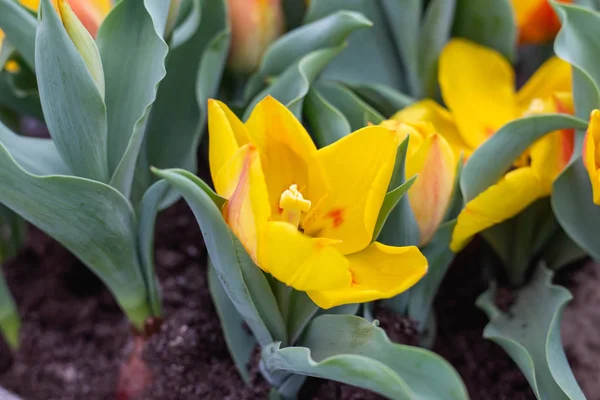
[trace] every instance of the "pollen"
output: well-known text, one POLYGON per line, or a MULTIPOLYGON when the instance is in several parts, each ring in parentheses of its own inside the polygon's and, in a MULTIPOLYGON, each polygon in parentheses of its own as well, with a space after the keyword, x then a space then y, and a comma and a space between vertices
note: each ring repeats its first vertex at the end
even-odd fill
POLYGON ((279 207, 282 211, 283 220, 299 228, 300 219, 303 212, 305 213, 309 211, 311 207, 311 202, 303 197, 303 196, 298 190, 296 184, 293 184, 280 195, 279 207))

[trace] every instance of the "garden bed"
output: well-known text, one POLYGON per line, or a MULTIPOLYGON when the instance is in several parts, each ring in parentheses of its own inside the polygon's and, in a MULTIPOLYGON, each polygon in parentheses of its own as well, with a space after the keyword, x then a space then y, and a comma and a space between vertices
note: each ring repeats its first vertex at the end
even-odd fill
MULTIPOLYGON (((28 243, 16 259, 4 266, 8 284, 13 292, 23 318, 21 350, 12 357, 4 343, 0 349, 0 384, 27 399, 114 399, 120 366, 131 347, 129 327, 123 315, 102 283, 63 248, 35 228, 30 228, 28 243)), ((163 292, 165 320, 160 331, 147 342, 142 355, 154 374, 154 381, 138 399, 265 399, 269 388, 254 368, 252 377, 255 382, 252 388, 244 385, 229 356, 207 286, 206 275, 206 254, 196 221, 184 202, 180 202, 161 215, 157 223, 156 246, 157 270, 163 292)), ((434 349, 454 365, 465 381, 472 399, 535 399, 523 375, 500 347, 480 337, 487 318, 474 305, 475 298, 486 288, 478 266, 476 244, 474 249, 458 257, 442 287, 437 300, 438 334, 434 349)), ((563 336, 568 356, 576 376, 589 400, 599 399, 600 385, 596 379, 600 371, 600 340, 596 333, 600 327, 599 292, 600 274, 595 264, 587 263, 559 274, 556 280, 570 289, 576 297, 566 309, 563 324, 563 336)), ((301 393, 302 399, 374 399, 379 397, 361 390, 311 378, 301 393)), ((394 339, 410 342, 410 323, 388 313, 379 314, 382 326, 394 339)))

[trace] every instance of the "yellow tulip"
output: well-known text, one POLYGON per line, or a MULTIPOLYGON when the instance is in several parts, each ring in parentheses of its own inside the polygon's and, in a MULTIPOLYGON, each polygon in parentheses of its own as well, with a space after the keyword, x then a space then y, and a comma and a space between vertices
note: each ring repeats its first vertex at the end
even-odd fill
POLYGON ((228 0, 229 14, 232 32, 231 45, 228 64, 231 69, 241 74, 248 74, 254 71, 259 65, 263 55, 271 43, 281 35, 285 30, 282 0, 228 0))
POLYGON ((443 50, 439 62, 439 78, 442 96, 452 115, 462 138, 468 147, 467 153, 472 152, 503 125, 522 116, 538 100, 546 101, 559 92, 572 92, 570 65, 554 56, 543 64, 519 91, 515 90, 515 74, 509 62, 500 54, 493 50, 463 39, 452 39, 443 50))
MULTIPOLYGON (((535 201, 551 194, 553 182, 567 164, 572 154, 574 147, 574 133, 572 129, 552 132, 534 143, 526 154, 525 162, 521 162, 519 166, 505 174, 501 180, 484 191, 467 203, 463 211, 459 214, 450 247, 456 252, 462 249, 474 235, 494 225, 498 224, 515 216, 524 210, 535 201)), ((537 100, 532 102, 530 109, 526 111, 524 115, 547 113, 574 113, 571 94, 558 93, 546 101, 537 100)))
POLYGON ((593 201, 596 205, 600 205, 600 110, 593 110, 591 114, 589 126, 586 134, 583 151, 583 161, 589 175, 593 193, 593 201))
POLYGON ((355 132, 327 147, 317 150, 306 130, 287 108, 269 96, 256 106, 247 122, 243 123, 223 104, 214 100, 209 101, 209 161, 216 192, 228 200, 222 211, 225 220, 258 266, 282 282, 308 294, 315 303, 324 309, 339 305, 363 302, 392 297, 410 288, 427 272, 427 261, 416 247, 392 247, 371 241, 375 226, 393 171, 398 142, 396 133, 384 127, 371 126, 355 132))
MULTIPOLYGON (((519 32, 519 43, 524 44, 535 44, 547 42, 553 39, 561 28, 559 19, 548 0, 512 0, 512 4, 516 22, 519 32)), ((556 0, 565 3, 571 3, 573 0, 556 0)))
POLYGON ((409 202, 420 230, 420 246, 424 246, 430 241, 442 222, 450 203, 454 187, 458 159, 450 145, 443 135, 438 132, 431 123, 424 122, 406 123, 393 120, 383 121, 382 125, 396 130, 399 142, 410 136, 406 157, 405 165, 407 177, 418 176, 415 182, 408 192, 409 202))

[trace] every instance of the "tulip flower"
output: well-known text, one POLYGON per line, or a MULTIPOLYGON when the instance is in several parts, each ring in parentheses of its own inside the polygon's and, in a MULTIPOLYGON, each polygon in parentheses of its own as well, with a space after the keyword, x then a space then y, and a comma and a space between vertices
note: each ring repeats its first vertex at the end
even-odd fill
POLYGON ((372 241, 375 226, 393 171, 398 143, 397 133, 384 127, 372 126, 355 132, 327 147, 317 150, 306 130, 287 108, 268 96, 256 106, 247 122, 243 123, 223 104, 214 100, 209 101, 209 159, 212 176, 217 193, 228 200, 222 211, 225 220, 257 265, 280 281, 300 291, 305 291, 316 304, 323 308, 393 297, 411 287, 427 272, 427 261, 416 247, 391 247, 372 241))
POLYGON ((443 50, 439 62, 439 78, 442 96, 452 115, 461 136, 467 146, 466 153, 472 152, 503 125, 524 115, 530 108, 534 102, 550 100, 555 93, 572 92, 570 65, 554 56, 542 65, 519 91, 515 91, 515 79, 514 72, 509 62, 499 53, 493 50, 463 39, 452 39, 443 50))
POLYGON ((264 53, 272 42, 280 36, 285 30, 282 0, 228 0, 229 14, 232 32, 230 53, 228 63, 229 67, 234 71, 241 74, 250 74, 258 67, 264 53))
MULTIPOLYGON (((574 132, 571 128, 550 133, 539 140, 532 145, 526 155, 525 160, 519 163, 518 167, 506 173, 501 180, 484 191, 467 203, 463 211, 459 214, 450 247, 456 252, 462 249, 474 235, 492 226, 514 217, 534 202, 551 194, 553 182, 570 160, 574 147, 574 132)), ((556 94, 548 101, 534 100, 530 108, 524 115, 547 113, 574 113, 571 94, 556 94)))
MULTIPOLYGON (((111 0, 69 0, 69 4, 74 13, 92 36, 95 38, 99 27, 112 8, 111 0)), ((40 0, 20 0, 20 3, 30 10, 37 12, 39 6, 40 0)), ((53 0, 53 2, 57 9, 57 1, 53 0)))
MULTIPOLYGON (((553 39, 561 28, 559 19, 548 0, 511 0, 516 22, 519 32, 519 43, 524 44, 537 44, 547 42, 553 39)), ((571 0, 556 0, 565 3, 571 3, 571 0)))
POLYGON ((590 117, 590 123, 586 135, 583 150, 583 161, 589 175, 593 192, 593 201, 596 205, 600 205, 600 110, 593 110, 590 117))
POLYGON ((410 136, 406 157, 405 165, 407 177, 419 176, 408 192, 408 196, 410 205, 420 230, 420 246, 424 246, 430 241, 442 222, 450 203, 454 186, 458 159, 449 143, 442 134, 438 133, 431 123, 421 122, 409 124, 393 120, 383 121, 382 125, 396 130, 399 142, 410 136))

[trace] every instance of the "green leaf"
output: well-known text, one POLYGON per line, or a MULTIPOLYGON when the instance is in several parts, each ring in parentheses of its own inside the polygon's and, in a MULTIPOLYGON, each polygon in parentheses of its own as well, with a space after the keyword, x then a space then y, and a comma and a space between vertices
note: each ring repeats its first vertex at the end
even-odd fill
POLYGON ((154 234, 156 218, 162 202, 169 188, 168 183, 161 180, 150 187, 144 195, 141 201, 138 214, 138 250, 140 254, 140 260, 148 293, 152 314, 155 316, 161 316, 161 302, 154 265, 154 234))
POLYGON ((312 83, 331 60, 337 56, 343 48, 343 45, 339 47, 329 48, 315 51, 301 58, 298 62, 293 64, 278 77, 273 84, 265 89, 255 97, 246 110, 245 120, 254 108, 262 99, 268 95, 272 96, 287 106, 288 109, 293 112, 298 119, 301 119, 304 99, 308 92, 312 83))
POLYGON ((218 277, 230 299, 251 329, 261 346, 265 346, 273 341, 273 337, 285 342, 287 338, 285 325, 270 287, 261 270, 257 267, 223 219, 220 208, 222 204, 215 204, 215 200, 220 198, 199 178, 192 179, 189 172, 178 170, 162 170, 152 169, 155 174, 166 180, 180 192, 186 200, 197 219, 204 238, 208 253, 218 277))
POLYGON ((449 40, 454 19, 454 13, 456 5, 456 0, 432 0, 429 4, 423 20, 419 42, 418 56, 419 74, 419 79, 420 87, 415 96, 429 98, 438 98, 438 60, 444 47, 449 40))
POLYGON ((542 259, 546 262, 548 268, 555 271, 563 267, 571 264, 588 256, 588 254, 567 235, 564 230, 560 229, 559 228, 545 246, 542 259))
POLYGON ((141 1, 127 1, 118 3, 104 21, 99 31, 97 41, 103 64, 106 83, 106 105, 108 120, 108 164, 111 177, 110 184, 126 196, 130 196, 136 163, 144 138, 146 120, 156 96, 158 85, 167 73, 164 65, 168 48, 162 37, 162 31, 158 33, 147 5, 141 1))
POLYGON ((383 115, 388 118, 400 110, 415 102, 415 99, 386 86, 375 84, 349 84, 348 86, 356 93, 368 103, 376 109, 383 115))
POLYGON ((554 2, 552 4, 560 18, 562 22, 562 27, 555 40, 554 48, 557 56, 571 64, 574 70, 573 83, 575 108, 578 116, 587 120, 592 110, 600 107, 600 73, 598 67, 600 60, 600 45, 596 39, 600 33, 600 15, 596 12, 579 7, 561 4, 554 2))
POLYGON ((597 11, 600 10, 600 0, 575 0, 574 3, 583 6, 590 8, 597 11))
POLYGON ((59 18, 49 0, 42 0, 41 5, 42 16, 36 37, 35 53, 39 92, 46 123, 56 146, 66 163, 75 175, 101 182, 109 182, 106 156, 107 142, 107 131, 106 108, 98 89, 84 61, 66 32, 59 18))
POLYGON ((412 186, 414 182, 417 178, 416 174, 404 183, 386 194, 381 208, 378 217, 375 227, 372 240, 374 241, 377 239, 387 220, 390 215, 399 202, 412 186))
MULTIPOLYGON (((147 160, 141 164, 136 174, 141 175, 148 174, 150 165, 160 168, 180 168, 192 171, 197 170, 197 151, 203 129, 206 123, 207 100, 216 96, 229 47, 230 31, 227 20, 226 7, 223 0, 195 0, 194 9, 199 8, 198 12, 203 18, 197 29, 188 40, 171 49, 167 63, 167 75, 161 84, 149 119, 147 131, 147 160)), ((146 180, 152 180, 149 174, 146 180)))
POLYGON ((256 342, 255 337, 248 333, 244 327, 244 320, 228 296, 222 285, 212 264, 209 259, 208 272, 208 283, 211 296, 216 308, 229 352, 232 357, 238 371, 247 385, 251 384, 248 367, 256 342))
POLYGON ((350 10, 358 12, 372 22, 372 28, 355 33, 349 42, 347 47, 331 64, 325 71, 323 75, 325 79, 341 81, 351 83, 379 83, 401 91, 405 89, 402 70, 402 63, 393 38, 390 34, 390 30, 403 24, 397 20, 391 21, 386 18, 386 11, 382 7, 379 1, 367 0, 312 0, 304 22, 310 23, 345 10, 350 10))
POLYGON ((35 17, 25 9, 17 2, 13 0, 0 0, 0 28, 5 34, 7 39, 19 52, 23 57, 25 61, 31 69, 35 69, 35 48, 37 23, 35 17))
POLYGON ((306 293, 292 289, 288 306, 288 312, 286 318, 286 323, 288 330, 289 343, 292 345, 298 341, 308 324, 320 310, 318 306, 314 303, 306 293))
POLYGON ((309 130, 314 141, 318 148, 322 148, 331 144, 351 133, 351 128, 349 123, 345 116, 322 96, 316 89, 310 88, 304 103, 304 114, 311 129, 309 130))
POLYGON ((529 285, 519 291, 516 301, 511 307, 509 312, 504 313, 497 308, 494 302, 494 289, 488 290, 477 299, 477 306, 487 313, 490 320, 484 331, 484 337, 497 343, 506 351, 519 367, 527 379, 538 399, 559 400, 586 399, 578 386, 567 361, 561 342, 560 331, 560 323, 565 305, 572 297, 565 288, 552 284, 553 273, 540 265, 529 285))
POLYGON ((431 315, 433 302, 437 294, 438 290, 455 255, 449 248, 449 246, 456 221, 450 221, 441 225, 430 242, 422 250, 423 255, 428 259, 428 271, 424 278, 408 291, 409 298, 407 312, 409 317, 418 322, 420 332, 424 330, 426 322, 431 315))
POLYGON ((21 320, 17 309, 8 287, 6 284, 2 270, 2 264, 0 260, 0 331, 8 344, 15 351, 19 346, 19 337, 21 322, 21 320))
POLYGON ((344 315, 337 316, 325 315, 313 320, 305 333, 302 343, 303 347, 294 347, 280 348, 280 343, 274 343, 263 349, 262 356, 267 371, 274 373, 285 371, 334 380, 364 388, 394 399, 468 399, 468 394, 458 374, 448 363, 436 354, 420 348, 392 343, 387 337, 384 331, 360 317, 344 315), (436 384, 431 384, 434 376, 436 384))
POLYGON ((52 140, 39 138, 27 137, 15 134, 0 122, 0 141, 8 150, 19 165, 30 173, 38 175, 70 175, 70 170, 65 164, 52 140))
MULTIPOLYGON (((388 245, 399 246, 418 245, 420 241, 420 230, 413 213, 407 195, 400 198, 398 204, 392 209, 385 222, 378 236, 378 240, 383 243, 388 245)), ((405 159, 409 141, 408 136, 398 147, 393 174, 388 189, 392 191, 404 184, 406 182, 405 173, 405 159)))
POLYGON ((33 92, 22 93, 14 87, 14 80, 10 73, 4 70, 5 71, 0 71, 0 106, 4 107, 21 115, 25 115, 32 116, 39 120, 43 120, 43 116, 39 96, 37 89, 33 92))
POLYGON ((288 67, 307 55, 320 49, 340 46, 353 31, 372 26, 371 22, 360 13, 345 11, 341 11, 291 31, 274 42, 266 52, 262 59, 259 69, 250 79, 246 88, 244 98, 246 102, 255 97, 265 86, 269 79, 281 75, 288 67))
POLYGON ((66 176, 48 176, 42 177, 30 174, 21 168, 10 155, 4 146, 0 142, 0 181, 2 185, 0 192, 0 202, 8 207, 61 243, 99 276, 112 292, 131 321, 140 330, 150 313, 144 278, 138 259, 136 240, 135 216, 129 203, 121 194, 108 185, 82 178, 66 176))
POLYGON ((565 129, 587 129, 587 122, 571 116, 560 114, 548 114, 546 115, 538 115, 521 118, 508 123, 501 128, 471 155, 464 168, 461 178, 461 188, 466 202, 470 201, 486 189, 500 180, 519 156, 538 139, 550 132, 565 129))
POLYGON ((600 261, 600 236, 596 234, 600 221, 600 208, 593 203, 592 189, 589 176, 582 162, 581 157, 579 157, 568 166, 555 181, 551 198, 553 209, 557 219, 564 230, 575 242, 595 259, 600 261))
POLYGON ((494 0, 488 1, 483 8, 480 0, 457 0, 453 30, 453 36, 462 37, 498 51, 511 62, 515 61, 516 56, 517 34, 517 30, 510 0, 494 0))
POLYGON ((383 116, 366 103, 350 90, 341 84, 328 81, 321 81, 315 85, 316 90, 322 95, 324 99, 339 110, 347 119, 350 124, 351 130, 355 131, 365 127, 367 121, 377 125, 384 120, 383 116))

